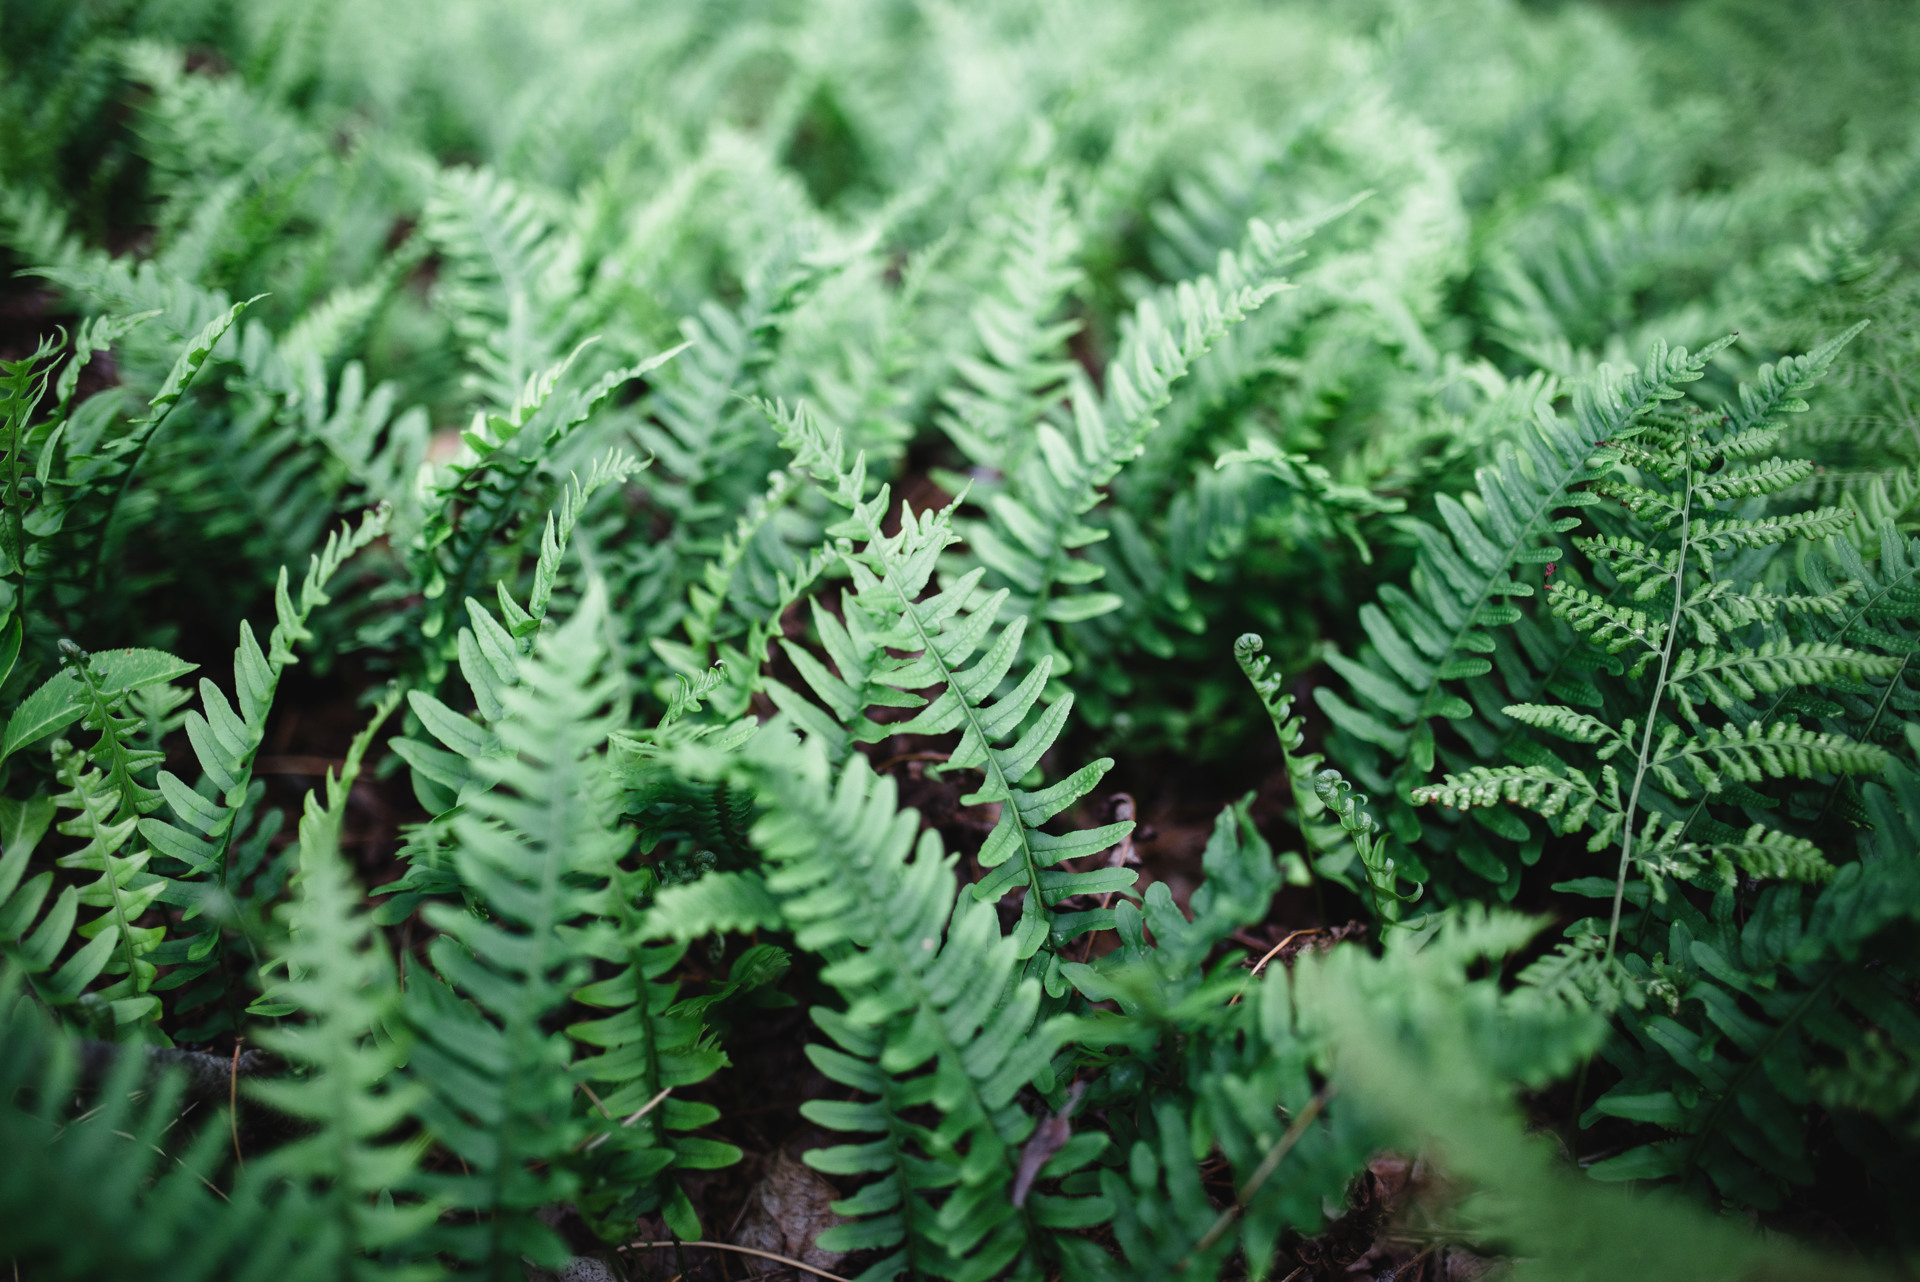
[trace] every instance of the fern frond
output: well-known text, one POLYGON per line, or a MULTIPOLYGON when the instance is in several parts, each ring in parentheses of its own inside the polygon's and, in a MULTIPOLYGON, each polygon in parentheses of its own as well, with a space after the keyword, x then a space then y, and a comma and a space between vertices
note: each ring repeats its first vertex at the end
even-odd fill
POLYGON ((1635 665, 1629 672, 1634 676, 1665 647, 1668 626, 1640 610, 1620 605, 1601 595, 1568 585, 1558 585, 1550 593, 1551 612, 1611 655, 1636 649, 1635 665))
POLYGON ((1830 684, 1840 677, 1890 677, 1902 668, 1902 660, 1863 653, 1835 643, 1767 641, 1756 648, 1733 651, 1687 648, 1674 657, 1668 678, 1684 715, 1696 721, 1695 695, 1728 710, 1763 693, 1775 694, 1793 686, 1830 684))
POLYGON ((1604 937, 1590 930, 1577 933, 1570 929, 1571 938, 1523 969, 1517 977, 1521 993, 1534 1002, 1558 1003, 1575 1008, 1588 1004, 1603 1011, 1615 1011, 1625 1008, 1640 1009, 1646 1004, 1647 992, 1619 958, 1606 956, 1604 937))
MULTIPOLYGON (((1251 793, 1219 812, 1202 853, 1203 882, 1190 899, 1191 920, 1175 905, 1164 881, 1149 887, 1137 915, 1154 934, 1156 967, 1167 984, 1163 998, 1193 987, 1210 953, 1235 930, 1262 922, 1283 882, 1282 872, 1250 817, 1251 793)), ((1065 976, 1086 994, 1088 990, 1076 976, 1086 968, 1070 964, 1061 966, 1065 976)))
POLYGON ((588 887, 617 853, 609 782, 596 756, 615 720, 609 708, 617 684, 604 674, 605 650, 600 633, 604 598, 591 589, 581 609, 565 627, 538 642, 519 685, 501 692, 507 715, 496 728, 502 750, 475 763, 488 788, 476 792, 453 819, 453 855, 461 880, 490 915, 485 919, 449 904, 429 904, 425 915, 442 933, 430 950, 434 966, 447 983, 416 972, 407 985, 407 1020, 418 1037, 410 1062, 433 1093, 419 1111, 431 1130, 469 1168, 466 1175, 437 1177, 428 1188, 452 1206, 480 1213, 478 1221, 441 1228, 446 1250, 498 1277, 518 1276, 523 1256, 558 1264, 568 1253, 536 1215, 538 1208, 575 1194, 581 1183, 565 1160, 585 1131, 575 1114, 568 1041, 544 1026, 585 978, 589 961, 573 928, 597 915, 602 894, 588 887))
MULTIPOLYGON (((1316 852, 1324 850, 1319 832, 1310 826, 1326 809, 1315 787, 1314 780, 1324 759, 1321 754, 1300 754, 1305 744, 1304 717, 1293 714, 1293 696, 1280 694, 1282 682, 1278 674, 1269 674, 1270 658, 1261 654, 1265 642, 1258 634, 1245 633, 1234 642, 1234 658, 1268 714, 1277 735, 1295 809, 1294 821, 1307 847, 1308 861, 1313 862, 1316 852)), ((1311 872, 1297 863, 1297 857, 1282 857, 1292 884, 1310 884, 1311 872)))
POLYGON ((647 938, 664 938, 683 943, 705 935, 775 928, 783 923, 778 900, 771 894, 762 875, 756 872, 732 872, 714 871, 690 882, 663 886, 655 896, 642 929, 647 938))
POLYGON ((1606 801, 1585 776, 1573 771, 1563 775, 1538 766, 1491 768, 1478 766, 1463 774, 1448 774, 1441 784, 1425 786, 1414 791, 1415 804, 1435 803, 1454 809, 1491 806, 1505 802, 1524 806, 1548 818, 1560 818, 1563 831, 1574 831, 1585 822, 1593 807, 1606 801))
POLYGON ((1689 791, 1674 768, 1682 766, 1689 770, 1697 786, 1709 793, 1720 791, 1724 778, 1747 784, 1780 777, 1810 778, 1825 774, 1877 774, 1890 759, 1884 748, 1855 742, 1843 735, 1809 731, 1786 720, 1766 725, 1756 722, 1746 728, 1709 729, 1685 736, 1678 727, 1665 727, 1649 764, 1678 795, 1689 791))
POLYGON ((1598 718, 1560 705, 1509 705, 1502 709, 1503 713, 1514 720, 1549 732, 1565 739, 1584 744, 1605 744, 1597 755, 1602 761, 1626 745, 1626 735, 1598 718))
POLYGON ((1704 551, 1717 552, 1736 548, 1749 549, 1776 545, 1794 539, 1819 539, 1843 533, 1852 525, 1856 514, 1847 507, 1826 507, 1806 512, 1774 515, 1751 519, 1735 518, 1716 520, 1696 518, 1689 537, 1692 543, 1704 551))
POLYGON ((1323 804, 1335 817, 1352 842, 1365 872, 1366 883, 1374 915, 1385 937, 1400 921, 1403 906, 1417 901, 1424 891, 1424 885, 1397 869, 1395 860, 1386 853, 1385 835, 1372 814, 1364 808, 1368 798, 1363 794, 1356 794, 1351 783, 1336 770, 1328 769, 1319 772, 1315 779, 1315 790, 1323 804), (1401 892, 1397 883, 1404 878, 1410 882, 1411 892, 1401 892))
POLYGON ((29 802, 13 816, 23 850, 8 860, 8 898, 0 938, 19 957, 42 999, 101 1026, 101 1032, 141 1040, 142 1026, 158 1020, 159 1000, 150 993, 157 973, 154 957, 167 928, 135 924, 171 884, 150 870, 151 850, 120 853, 134 834, 142 812, 156 808, 161 797, 138 780, 160 760, 161 753, 134 746, 142 727, 139 716, 128 712, 134 688, 166 680, 192 667, 160 652, 128 651, 94 657, 63 641, 68 666, 18 708, 9 724, 9 741, 31 739, 76 720, 99 734, 91 749, 81 750, 58 738, 52 744, 55 773, 65 791, 52 799, 52 806, 79 812, 57 825, 57 832, 83 840, 80 848, 58 858, 57 865, 100 874, 86 885, 67 887, 36 927, 35 920, 52 884, 51 872, 20 885, 27 859, 54 810, 29 802), (54 967, 71 934, 90 941, 54 967), (93 994, 83 991, 103 973, 122 977, 93 994), (99 916, 75 926, 80 906, 104 909, 99 916))
POLYGON ((813 548, 797 561, 788 556, 783 563, 764 554, 776 515, 799 493, 806 480, 804 470, 791 467, 770 476, 767 491, 751 500, 732 531, 722 538, 718 554, 704 564, 699 581, 688 588, 688 608, 680 621, 690 641, 685 646, 656 636, 651 647, 674 671, 677 682, 703 677, 710 659, 721 672, 707 694, 720 716, 743 715, 751 696, 762 688, 762 671, 769 645, 786 614, 838 560, 839 549, 830 544, 813 548), (743 635, 739 619, 721 620, 727 606, 745 617, 743 641, 736 645, 729 639, 743 635))
POLYGON ((1807 839, 1767 828, 1756 823, 1738 840, 1707 843, 1702 848, 1710 857, 1731 861, 1756 880, 1788 881, 1818 884, 1830 881, 1835 870, 1815 844, 1807 839))
POLYGON ((1629 514, 1646 522, 1651 529, 1658 530, 1663 529, 1682 514, 1682 505, 1670 495, 1649 487, 1619 480, 1605 480, 1592 485, 1589 492, 1603 499, 1612 500, 1629 514))
POLYGON ((988 519, 964 529, 969 549, 1013 594, 1016 611, 1055 624, 1082 622, 1113 610, 1121 603, 1112 593, 1055 594, 1056 588, 1096 583, 1102 574, 1100 565, 1069 555, 1106 535, 1083 520, 1123 466, 1139 454, 1175 384, 1211 345, 1281 288, 1276 275, 1297 241, 1310 231, 1253 222, 1239 253, 1223 252, 1214 273, 1182 284, 1162 298, 1146 298, 1136 309, 1106 376, 1105 396, 1097 395, 1082 373, 1071 374, 1072 430, 1044 421, 1037 429, 1037 444, 987 503, 988 519))
MULTIPOLYGON (((58 807, 79 812, 56 826, 61 833, 84 840, 81 848, 58 859, 59 866, 99 873, 95 880, 79 888, 76 904, 102 909, 100 915, 76 927, 75 934, 90 941, 53 978, 60 996, 102 974, 122 976, 94 994, 105 1006, 107 1030, 136 1037, 141 1025, 157 1021, 161 1002, 149 992, 158 971, 149 957, 165 935, 164 926, 142 927, 134 925, 167 886, 163 879, 145 873, 151 852, 119 853, 136 828, 131 800, 100 770, 87 769, 87 755, 62 741, 54 742, 56 772, 66 791, 53 798, 58 807)), ((111 740, 115 731, 107 729, 101 738, 111 740)))
MULTIPOLYGON (((814 622, 837 674, 796 644, 783 641, 783 649, 834 717, 830 718, 775 681, 768 684, 776 705, 841 756, 855 742, 875 742, 895 734, 962 733, 944 768, 981 770, 982 787, 962 798, 962 805, 1002 802, 1000 819, 977 855, 983 868, 993 870, 972 888, 976 899, 991 900, 1024 883, 1027 890, 1018 941, 1023 959, 1069 941, 1055 938, 1051 909, 1068 895, 1130 889, 1137 875, 1123 868, 1071 873, 1056 865, 1104 849, 1132 830, 1130 821, 1055 836, 1041 827, 1091 792, 1113 762, 1102 757, 1043 790, 1028 791, 1026 779, 1062 732, 1074 703, 1070 693, 1034 715, 1053 664, 1045 655, 1007 693, 997 694, 1018 656, 1027 621, 1018 617, 994 636, 992 628, 1009 594, 1005 588, 979 599, 979 568, 925 597, 940 553, 958 539, 952 528, 953 508, 916 514, 903 505, 897 534, 882 532, 888 489, 869 501, 860 498, 864 459, 842 470, 838 440, 829 441, 804 409, 782 421, 782 432, 800 462, 836 486, 835 498, 854 513, 840 529, 865 535, 863 546, 842 553, 855 589, 842 597, 844 622, 815 602, 814 622), (877 723, 864 710, 875 704, 918 710, 906 721, 877 723), (931 701, 915 691, 937 690, 931 701)), ((1101 927, 1104 917, 1076 917, 1074 934, 1101 927)))
MULTIPOLYGON (((469 453, 449 466, 428 492, 420 534, 407 555, 417 589, 427 601, 417 627, 428 642, 440 637, 486 572, 494 540, 517 519, 524 491, 558 446, 595 413, 618 389, 669 361, 684 348, 684 344, 643 361, 609 372, 586 389, 563 388, 564 377, 581 352, 578 348, 564 362, 529 377, 506 413, 478 413, 463 439, 469 453)), ((428 650, 429 678, 438 681, 449 656, 432 647, 428 650)))
POLYGON ((58 531, 58 541, 45 538, 39 566, 43 589, 65 608, 102 589, 104 568, 115 563, 126 534, 119 517, 144 457, 239 316, 256 298, 233 304, 205 323, 185 344, 150 399, 145 413, 127 423, 123 431, 80 440, 70 426, 64 434, 57 428, 44 444, 36 472, 41 488, 35 525, 48 534, 58 531))
POLYGON ((1814 464, 1807 460, 1787 460, 1776 457, 1750 466, 1729 465, 1693 485, 1695 497, 1710 502, 1716 502, 1776 494, 1801 483, 1813 474, 1814 464))
MULTIPOLYGON (((1541 541, 1578 524, 1578 518, 1553 515, 1562 506, 1589 506, 1599 498, 1574 487, 1603 479, 1609 463, 1602 444, 1631 434, 1644 419, 1701 377, 1717 346, 1693 355, 1656 344, 1643 371, 1604 371, 1576 391, 1572 417, 1542 413, 1524 426, 1517 441, 1477 474, 1480 489, 1464 503, 1443 495, 1437 505, 1446 533, 1423 521, 1410 526, 1420 543, 1410 594, 1394 587, 1381 592, 1380 603, 1362 607, 1359 618, 1372 644, 1356 659, 1330 654, 1328 661, 1361 699, 1358 707, 1329 686, 1315 689, 1315 699, 1340 731, 1403 758, 1408 787, 1434 766, 1434 717, 1467 723, 1475 716, 1472 703, 1449 690, 1448 683, 1488 673, 1496 644, 1491 630, 1517 622, 1521 612, 1507 600, 1531 597, 1535 589, 1510 577, 1514 564, 1554 560, 1560 551, 1541 541)), ((1551 595, 1556 607, 1566 593, 1569 607, 1589 593, 1557 586, 1551 595)), ((1633 644, 1636 622, 1626 619, 1621 648, 1633 644)), ((1584 607, 1598 625, 1608 620, 1597 602, 1584 607)))
POLYGON ((43 1003, 56 1008, 74 1005, 107 964, 108 955, 118 942, 116 935, 104 932, 62 961, 78 917, 80 887, 64 886, 51 907, 45 907, 56 876, 50 868, 27 878, 30 858, 55 818, 56 805, 52 797, 40 796, 24 802, 0 797, 0 925, 0 947, 10 968, 23 977, 43 1003))
MULTIPOLYGON (((315 610, 331 601, 324 588, 348 560, 387 532, 391 510, 383 507, 365 515, 358 527, 343 525, 310 560, 296 600, 282 566, 274 592, 276 618, 264 653, 250 625, 242 621, 233 667, 237 709, 211 680, 200 682, 201 709, 187 713, 183 724, 203 774, 197 787, 163 769, 155 781, 174 818, 141 818, 138 830, 174 878, 166 900, 187 910, 183 920, 199 924, 166 947, 155 960, 173 966, 160 987, 185 990, 176 1001, 176 1011, 194 1010, 215 1001, 216 993, 230 999, 238 981, 228 975, 228 927, 254 934, 252 899, 270 900, 290 869, 269 869, 251 893, 244 887, 259 871, 269 831, 246 841, 261 795, 253 785, 253 762, 265 737, 275 695, 285 670, 299 661, 293 647, 312 638, 307 625, 315 610)), ((216 1032, 237 1022, 231 1000, 221 1002, 202 1033, 216 1032)))
POLYGON ((407 1245, 436 1220, 438 1207, 394 1202, 392 1193, 411 1182, 418 1150, 410 1143, 380 1142, 411 1115, 426 1093, 422 1085, 399 1075, 406 1049, 389 1038, 401 1010, 398 974, 382 940, 360 905, 360 894, 337 848, 347 795, 374 734, 399 701, 396 691, 383 700, 369 723, 353 740, 337 778, 329 770, 322 797, 310 791, 299 827, 298 897, 279 914, 288 932, 274 959, 287 976, 267 993, 267 1000, 302 1015, 253 1032, 258 1044, 308 1071, 304 1078, 249 1081, 247 1094, 277 1111, 312 1125, 315 1132, 278 1147, 250 1171, 251 1179, 292 1182, 305 1194, 286 1234, 312 1266, 340 1279, 431 1277, 432 1269, 396 1270, 369 1257, 407 1245))
POLYGON ((997 279, 998 290, 973 306, 972 320, 983 355, 956 356, 953 368, 964 382, 944 395, 950 413, 941 419, 941 428, 974 465, 1013 475, 1036 444, 1035 428, 1065 396, 1073 362, 1062 359, 1063 344, 1081 327, 1078 321, 1053 319, 1081 277, 1072 264, 1080 249, 1078 229, 1066 206, 1060 181, 1054 176, 1009 196, 1004 217, 1005 260, 997 279))
POLYGON ((951 863, 932 829, 919 834, 916 814, 898 809, 892 779, 877 778, 857 754, 833 778, 823 744, 798 745, 764 732, 747 746, 740 766, 769 810, 753 833, 769 864, 766 882, 800 945, 828 958, 821 976, 849 1001, 845 1017, 815 1016, 863 1059, 815 1049, 812 1057, 833 1075, 883 1098, 882 1105, 807 1104, 802 1111, 822 1126, 915 1141, 911 1157, 890 1141, 830 1148, 808 1157, 824 1170, 888 1172, 892 1176, 839 1205, 843 1213, 869 1217, 820 1239, 828 1249, 900 1247, 873 1276, 945 1259, 953 1277, 987 1279, 1012 1266, 1017 1277, 1036 1272, 1046 1252, 1043 1215, 1031 1220, 1008 1200, 1018 1146, 1034 1125, 1014 1097, 1044 1074, 1061 1035, 1052 1024, 1036 1024, 1041 998, 1040 979, 1022 975, 1017 939, 1001 936, 991 905, 959 894, 951 863), (896 1111, 914 1103, 932 1103, 942 1119, 930 1133, 902 1124, 896 1111), (923 1201, 929 1190, 951 1188, 936 1212, 923 1201))
POLYGON ((731 524, 726 518, 746 503, 779 460, 758 402, 771 392, 769 367, 781 349, 782 327, 805 293, 820 279, 820 267, 803 258, 804 233, 785 234, 756 256, 744 274, 745 297, 732 309, 710 299, 680 325, 688 350, 685 357, 665 369, 644 404, 647 416, 633 428, 636 438, 659 460, 649 479, 650 496, 674 519, 674 527, 648 572, 667 607, 646 631, 663 638, 676 621, 674 607, 698 576, 691 562, 712 553, 711 540, 731 524))
POLYGON ((1813 350, 1798 356, 1790 356, 1761 368, 1752 379, 1740 385, 1738 407, 1729 406, 1727 412, 1728 425, 1736 434, 1776 425, 1776 415, 1805 412, 1809 407, 1800 397, 1826 376, 1840 352, 1868 327, 1868 322, 1861 321, 1813 350))
POLYGON ((423 231, 448 263, 439 284, 439 300, 451 315, 454 330, 464 343, 473 386, 492 406, 512 406, 522 386, 540 370, 554 364, 566 342, 563 305, 579 292, 577 250, 553 223, 534 194, 491 170, 457 168, 442 171, 424 210, 423 231))
MULTIPOLYGON (((1672 576, 1678 567, 1678 549, 1658 551, 1637 539, 1622 535, 1600 535, 1592 537, 1575 537, 1571 541, 1574 546, 1597 563, 1605 566, 1620 584, 1629 586, 1672 576)), ((1637 594, 1635 599, 1646 599, 1637 594)))

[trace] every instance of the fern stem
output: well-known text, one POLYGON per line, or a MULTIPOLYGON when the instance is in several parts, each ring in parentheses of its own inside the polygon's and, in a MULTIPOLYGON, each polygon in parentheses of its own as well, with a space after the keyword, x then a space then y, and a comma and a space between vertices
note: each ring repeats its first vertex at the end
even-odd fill
POLYGON ((1639 797, 1651 760, 1657 711, 1663 699, 1684 600, 1684 578, 1690 542, 1690 511, 1695 472, 1693 452, 1684 441, 1685 490, 1679 515, 1680 539, 1673 575, 1674 602, 1661 651, 1659 673, 1647 710, 1635 774, 1624 815, 1621 840, 1622 852, 1612 904, 1605 960, 1611 960, 1616 946, 1627 878, 1630 871, 1635 817, 1639 797))

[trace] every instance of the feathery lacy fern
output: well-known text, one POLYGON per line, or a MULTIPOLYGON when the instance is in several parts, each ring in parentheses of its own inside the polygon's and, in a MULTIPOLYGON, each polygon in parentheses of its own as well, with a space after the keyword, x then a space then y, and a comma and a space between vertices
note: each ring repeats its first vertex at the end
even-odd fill
MULTIPOLYGON (((1863 841, 1862 859, 1841 865, 1818 893, 1791 883, 1766 886, 1743 910, 1725 888, 1703 910, 1681 896, 1653 898, 1637 883, 1627 892, 1643 910, 1642 945, 1623 959, 1633 981, 1653 995, 1667 993, 1668 1010, 1628 1025, 1606 1052, 1624 1076, 1584 1114, 1584 1126, 1608 1116, 1660 1129, 1664 1134, 1589 1169, 1602 1180, 1707 1179, 1720 1194, 1762 1208, 1778 1205, 1788 1189, 1816 1178, 1809 1146, 1817 1104, 1845 1108, 1873 1045, 1902 1047, 1909 1058, 1920 1049, 1920 1031, 1885 971, 1900 932, 1920 916, 1920 876, 1912 868, 1910 807, 1920 803, 1920 777, 1898 764, 1863 790, 1875 828, 1863 841), (1798 1082, 1821 1082, 1811 1095, 1798 1082)), ((1854 1159, 1890 1178, 1880 1147, 1849 1129, 1841 1141, 1854 1159)), ((1567 887, 1604 901, 1614 893, 1611 881, 1593 877, 1567 887)), ((1755 830, 1752 838, 1779 847, 1782 834, 1755 830)))
MULTIPOLYGON (((1775 608, 1755 605, 1733 614, 1727 602, 1793 601, 1754 590, 1736 596, 1715 555, 1737 548, 1766 547, 1803 532, 1830 533, 1823 521, 1716 515, 1714 504, 1788 487, 1790 470, 1728 461, 1761 454, 1780 433, 1775 416, 1806 407, 1798 395, 1813 385, 1857 328, 1810 354, 1765 368, 1718 419, 1692 414, 1651 414, 1609 437, 1603 454, 1635 472, 1596 481, 1592 491, 1613 498, 1654 532, 1672 531, 1666 549, 1623 532, 1576 542, 1593 557, 1604 592, 1561 585, 1550 588, 1551 612, 1608 652, 1633 651, 1630 678, 1659 661, 1645 711, 1615 729, 1590 715, 1551 705, 1509 704, 1506 716, 1578 744, 1595 745, 1596 771, 1549 766, 1482 767, 1415 791, 1415 799, 1463 809, 1511 802, 1555 819, 1565 833, 1592 822, 1591 850, 1619 841, 1622 852, 1607 952, 1613 952, 1636 839, 1651 843, 1638 858, 1655 883, 1667 872, 1690 877, 1709 865, 1728 875, 1736 864, 1751 875, 1823 880, 1831 868, 1805 839, 1755 828, 1704 842, 1684 840, 1685 823, 1660 823, 1656 814, 1637 830, 1643 788, 1654 782, 1678 803, 1720 793, 1728 780, 1749 784, 1788 775, 1803 778, 1876 769, 1886 759, 1883 750, 1788 722, 1755 720, 1746 700, 1759 693, 1846 676, 1891 675, 1896 662, 1833 645, 1794 644, 1781 636, 1725 650, 1727 639, 1773 623, 1775 608), (1664 606, 1665 622, 1615 602, 1630 587, 1630 598, 1664 606), (1736 718, 1726 729, 1700 724, 1702 700, 1736 718), (1633 770, 1623 799, 1621 779, 1608 758, 1624 753, 1633 770), (1660 714, 1668 696, 1693 728, 1686 731, 1660 714), (1683 634, 1698 644, 1678 650, 1683 634)), ((1839 611, 1845 594, 1832 591, 1812 598, 1815 616, 1839 611)))
POLYGON ((1514 565, 1550 562, 1565 554, 1544 540, 1578 525, 1578 517, 1556 517, 1557 510, 1598 501, 1571 487, 1600 478, 1592 457, 1598 443, 1620 436, 1663 402, 1680 396, 1679 386, 1698 379, 1717 348, 1694 354, 1655 346, 1645 371, 1607 372, 1577 393, 1572 417, 1544 413, 1524 429, 1518 441, 1476 474, 1481 488, 1464 503, 1442 494, 1437 502, 1445 532, 1422 520, 1410 526, 1420 544, 1410 591, 1383 588, 1379 604, 1362 607, 1360 619, 1371 643, 1357 659, 1331 654, 1329 661, 1359 700, 1358 706, 1328 686, 1315 689, 1315 700, 1341 730, 1405 760, 1404 774, 1416 777, 1433 768, 1436 716, 1459 722, 1475 716, 1473 704, 1450 690, 1448 685, 1488 674, 1495 645, 1491 630, 1517 621, 1520 611, 1506 600, 1533 596, 1533 587, 1510 576, 1514 565))

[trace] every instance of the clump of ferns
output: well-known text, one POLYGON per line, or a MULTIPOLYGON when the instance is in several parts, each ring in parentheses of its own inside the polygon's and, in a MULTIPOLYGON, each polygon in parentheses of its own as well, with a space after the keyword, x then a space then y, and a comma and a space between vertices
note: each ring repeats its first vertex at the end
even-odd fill
MULTIPOLYGON (((1712 816, 1710 805, 1769 806, 1757 788, 1772 780, 1877 773, 1887 752, 1835 731, 1808 728, 1795 717, 1795 691, 1841 681, 1892 676, 1899 661, 1826 640, 1795 640, 1792 621, 1837 615, 1854 589, 1850 582, 1808 593, 1767 572, 1773 553, 1792 540, 1822 540, 1850 526, 1854 513, 1842 506, 1787 513, 1768 512, 1764 501, 1805 481, 1815 465, 1770 454, 1782 432, 1781 416, 1806 410, 1803 398, 1861 326, 1806 354, 1768 365, 1717 412, 1679 406, 1645 414, 1595 448, 1600 478, 1567 500, 1593 513, 1609 501, 1621 510, 1596 533, 1571 539, 1590 564, 1588 587, 1547 574, 1547 612, 1609 658, 1616 680, 1601 713, 1623 712, 1616 720, 1558 703, 1515 703, 1501 710, 1512 721, 1590 750, 1580 765, 1532 739, 1509 750, 1526 764, 1473 768, 1414 791, 1414 800, 1462 809, 1514 804, 1536 811, 1566 834, 1589 829, 1588 850, 1620 846, 1604 955, 1615 952, 1628 880, 1636 868, 1662 899, 1669 879, 1825 881, 1834 868, 1812 839, 1755 820, 1743 831, 1712 816)), ((1698 354, 1695 367, 1726 346, 1730 338, 1698 354)))

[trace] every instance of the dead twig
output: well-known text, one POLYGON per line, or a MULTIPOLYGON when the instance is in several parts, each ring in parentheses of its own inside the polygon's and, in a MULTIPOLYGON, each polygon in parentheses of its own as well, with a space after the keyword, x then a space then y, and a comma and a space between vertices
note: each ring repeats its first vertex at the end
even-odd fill
POLYGON ((664 1088, 634 1112, 620 1121, 623 1127, 632 1125, 665 1100, 674 1088, 670 1086, 664 1088))
POLYGON ((1305 936, 1323 933, 1326 927, 1314 927, 1291 932, 1259 959, 1251 969, 1250 977, 1257 977, 1259 973, 1295 939, 1305 936))
POLYGON ((725 1243, 701 1240, 684 1242, 672 1241, 638 1241, 619 1246, 618 1251, 688 1247, 704 1248, 747 1255, 765 1259, 809 1273, 832 1282, 851 1282, 847 1278, 809 1265, 799 1260, 754 1248, 725 1243))
MULTIPOLYGON (((597 1110, 610 1121, 617 1121, 621 1127, 630 1127, 667 1098, 673 1087, 664 1088, 634 1112, 623 1119, 615 1119, 603 1103, 584 1082, 579 1086, 588 1096, 597 1110)), ((590 1152, 608 1139, 612 1132, 605 1131, 583 1140, 575 1149, 590 1152)))
MULTIPOLYGON (((204 1185, 224 1202, 230 1202, 228 1195, 204 1175, 190 1166, 181 1157, 169 1153, 158 1145, 148 1144, 150 1149, 164 1158, 172 1161, 195 1176, 204 1185)), ((137 1137, 127 1132, 115 1129, 112 1134, 138 1144, 137 1137)))
POLYGON ((1255 964, 1239 989, 1228 1002, 1229 1006, 1237 1004, 1241 998, 1247 986, 1261 971, 1265 966, 1277 956, 1294 940, 1301 937, 1321 933, 1327 928, 1315 927, 1292 931, 1271 948, 1255 964))
POLYGON ((1410 1282, 1413 1277, 1412 1271, 1418 1266, 1424 1278, 1425 1272, 1424 1261, 1435 1251, 1437 1244, 1429 1246, 1402 1264, 1393 1267, 1381 1276, 1380 1282, 1410 1282))

